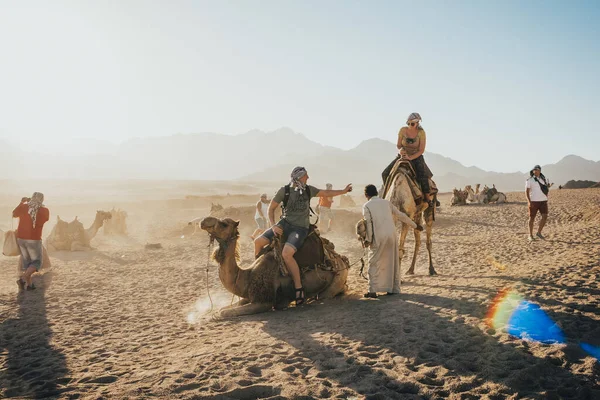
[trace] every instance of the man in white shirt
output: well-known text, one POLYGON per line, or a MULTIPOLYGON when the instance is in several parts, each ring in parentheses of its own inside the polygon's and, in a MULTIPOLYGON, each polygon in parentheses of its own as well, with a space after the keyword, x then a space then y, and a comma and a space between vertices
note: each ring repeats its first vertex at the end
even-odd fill
POLYGON ((546 222, 548 214, 548 193, 550 185, 549 181, 541 172, 541 167, 537 164, 530 172, 530 177, 526 182, 526 194, 529 207, 529 235, 528 240, 533 242, 536 238, 545 239, 541 232, 546 222), (533 235, 534 220, 539 210, 541 215, 541 219, 535 238, 533 235))

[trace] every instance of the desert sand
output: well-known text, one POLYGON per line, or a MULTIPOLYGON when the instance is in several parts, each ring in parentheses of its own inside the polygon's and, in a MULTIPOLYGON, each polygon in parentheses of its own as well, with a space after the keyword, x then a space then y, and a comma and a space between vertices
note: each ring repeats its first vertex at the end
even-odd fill
MULTIPOLYGON (((128 214, 128 237, 107 236, 101 231, 92 242, 93 252, 52 252, 52 267, 35 276, 36 290, 19 294, 15 283, 16 259, 0 256, 0 398, 74 398, 297 399, 481 399, 544 398, 587 399, 600 398, 600 362, 580 348, 581 342, 600 347, 600 189, 552 190, 546 241, 526 242, 526 205, 524 193, 508 193, 508 204, 450 207, 450 195, 442 195, 433 236, 433 258, 439 276, 427 277, 426 251, 422 248, 414 276, 403 276, 402 295, 363 300, 367 284, 358 274, 361 263, 352 266, 346 295, 332 300, 312 302, 302 307, 225 320, 215 310, 231 303, 233 297, 222 290, 214 260, 207 268, 208 237, 202 230, 192 236, 186 224, 191 218, 208 215, 212 201, 226 206, 218 215, 241 219, 242 265, 249 266, 253 259, 250 235, 254 228, 252 207, 265 187, 244 187, 173 185, 138 182, 128 185, 96 185, 93 191, 56 185, 43 188, 52 216, 44 231, 48 235, 58 215, 69 221, 76 216, 89 227, 97 209, 123 208, 128 214), (511 287, 526 299, 539 305, 564 333, 567 344, 544 344, 511 336, 488 325, 486 315, 499 291, 511 287), (146 243, 160 243, 162 248, 146 249, 146 243)), ((327 236, 354 264, 363 253, 353 233, 363 200, 355 193, 357 208, 335 209, 335 231, 327 236)), ((10 230, 9 213, 23 195, 20 185, 0 194, 0 230, 10 230)), ((401 270, 406 271, 412 252, 413 240, 410 236, 401 270)))

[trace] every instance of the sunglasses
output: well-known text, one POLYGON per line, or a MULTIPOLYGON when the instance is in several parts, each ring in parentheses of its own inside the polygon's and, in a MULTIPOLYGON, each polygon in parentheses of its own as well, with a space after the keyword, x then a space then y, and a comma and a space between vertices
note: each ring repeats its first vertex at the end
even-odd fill
POLYGON ((418 125, 418 123, 414 122, 412 122, 408 124, 409 126, 413 127, 418 125))

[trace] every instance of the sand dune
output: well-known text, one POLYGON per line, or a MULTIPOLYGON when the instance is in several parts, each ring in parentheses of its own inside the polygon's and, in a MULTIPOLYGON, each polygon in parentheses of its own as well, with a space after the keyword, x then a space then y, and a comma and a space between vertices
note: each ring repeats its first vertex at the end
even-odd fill
MULTIPOLYGON (((97 209, 119 206, 128 212, 129 237, 97 236, 91 243, 97 250, 85 253, 58 252, 51 254, 53 268, 35 277, 38 290, 19 294, 14 280, 15 258, 0 257, 0 397, 41 398, 47 397, 82 398, 296 399, 325 398, 348 399, 467 399, 542 398, 591 399, 600 397, 600 363, 579 346, 581 342, 600 347, 600 212, 600 191, 592 189, 552 191, 546 241, 526 242, 526 205, 523 193, 508 193, 509 204, 449 207, 450 197, 443 194, 434 232, 434 261, 440 277, 427 277, 426 251, 420 253, 415 276, 404 277, 401 296, 362 300, 367 283, 358 276, 358 264, 350 271, 348 295, 329 301, 311 303, 303 307, 229 320, 220 319, 211 310, 210 293, 214 309, 230 304, 233 296, 223 291, 213 262, 207 267, 208 238, 203 231, 193 236, 183 231, 189 218, 209 214, 211 198, 157 199, 148 191, 120 203, 104 199, 74 203, 71 197, 52 198, 47 194, 53 217, 44 232, 49 233, 58 213, 66 219, 76 216, 88 227, 97 209), (537 304, 559 325, 567 338, 567 344, 551 345, 518 339, 486 324, 486 314, 497 292, 510 287, 537 304), (162 249, 144 249, 147 242, 162 244, 162 249)), ((360 207, 336 211, 336 231, 328 236, 352 263, 360 258, 361 250, 353 236, 353 225, 360 216, 360 207)), ((253 196, 241 195, 223 205, 235 208, 242 227, 242 266, 252 263, 253 196)), ((0 204, 1 211, 13 208, 8 202, 0 204)), ((403 271, 408 267, 408 257, 403 260, 403 271)), ((409 237, 408 254, 414 241, 409 237)))

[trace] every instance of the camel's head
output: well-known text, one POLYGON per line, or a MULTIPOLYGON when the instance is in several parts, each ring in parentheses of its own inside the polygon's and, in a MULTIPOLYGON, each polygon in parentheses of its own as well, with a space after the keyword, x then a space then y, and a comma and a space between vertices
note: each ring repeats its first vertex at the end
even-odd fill
POLYGON ((472 189, 471 185, 467 185, 466 187, 465 185, 465 191, 470 192, 472 189))
POLYGON ((239 232, 238 227, 239 225, 239 221, 235 221, 230 218, 220 219, 213 217, 207 217, 202 220, 200 224, 201 229, 205 230, 212 237, 220 241, 227 241, 231 239, 239 237, 239 232))
POLYGON ((97 210, 96 216, 95 218, 95 222, 100 224, 101 225, 107 220, 108 220, 112 218, 112 216, 111 212, 101 211, 103 210, 97 210))
POLYGON ((223 210, 223 206, 219 204, 217 204, 211 203, 211 213, 216 212, 223 210))

